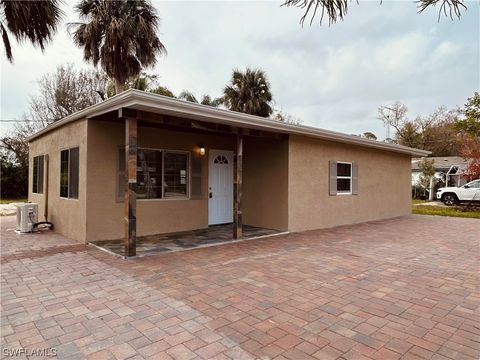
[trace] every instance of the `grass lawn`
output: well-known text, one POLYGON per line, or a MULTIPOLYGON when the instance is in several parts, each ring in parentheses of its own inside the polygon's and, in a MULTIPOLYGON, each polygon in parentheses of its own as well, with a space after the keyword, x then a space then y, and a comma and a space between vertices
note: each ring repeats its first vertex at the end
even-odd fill
POLYGON ((476 218, 480 218, 480 208, 475 208, 467 211, 463 211, 462 207, 452 207, 430 206, 426 205, 418 206, 412 205, 412 214, 429 215, 449 216, 454 217, 476 218))
POLYGON ((27 202, 27 200, 26 198, 14 199, 2 199, 4 198, 0 199, 0 204, 5 204, 21 202, 27 202))
POLYGON ((412 204, 415 204, 413 205, 418 204, 428 202, 431 200, 426 200, 412 199, 412 204))

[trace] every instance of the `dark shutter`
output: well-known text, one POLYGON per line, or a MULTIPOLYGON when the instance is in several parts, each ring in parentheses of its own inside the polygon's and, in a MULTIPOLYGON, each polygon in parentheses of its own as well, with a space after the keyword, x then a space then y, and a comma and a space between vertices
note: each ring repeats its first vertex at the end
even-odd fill
POLYGON ((191 183, 190 198, 194 200, 202 200, 202 165, 203 157, 196 154, 192 152, 191 159, 191 183))
POLYGON ((335 161, 330 161, 329 182, 329 194, 332 196, 337 195, 337 162, 335 161))
POLYGON ((69 198, 78 199, 79 191, 79 147, 70 149, 70 154, 69 189, 69 198))
POLYGON ((354 195, 358 195, 358 165, 357 163, 353 163, 352 166, 352 194, 354 195))

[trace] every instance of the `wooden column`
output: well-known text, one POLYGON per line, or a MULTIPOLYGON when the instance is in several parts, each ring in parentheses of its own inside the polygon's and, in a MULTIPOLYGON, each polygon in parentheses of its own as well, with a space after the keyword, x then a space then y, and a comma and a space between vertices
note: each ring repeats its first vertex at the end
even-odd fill
POLYGON ((137 118, 135 112, 132 112, 127 109, 119 109, 119 117, 124 118, 125 120, 125 166, 126 180, 124 204, 125 236, 125 242, 124 246, 125 250, 125 258, 136 256, 136 208, 137 174, 137 118))
POLYGON ((242 230, 242 172, 243 150, 243 136, 240 131, 237 135, 237 145, 234 168, 235 177, 234 182, 234 222, 233 235, 234 239, 240 239, 243 237, 242 230))

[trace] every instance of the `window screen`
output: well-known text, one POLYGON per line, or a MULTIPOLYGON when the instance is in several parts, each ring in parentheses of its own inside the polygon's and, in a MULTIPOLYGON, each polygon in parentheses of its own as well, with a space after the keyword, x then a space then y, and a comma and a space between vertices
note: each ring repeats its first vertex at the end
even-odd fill
POLYGON ((342 163, 338 162, 337 165, 337 193, 351 193, 352 187, 351 188, 352 174, 352 164, 348 163, 342 163))
POLYGON ((34 193, 41 194, 43 193, 44 171, 44 155, 40 155, 33 158, 33 170, 32 191, 34 193))
POLYGON ((157 150, 145 149, 138 149, 137 158, 137 198, 142 199, 158 199, 162 198, 162 152, 157 150))
POLYGON ((165 152, 164 155, 164 194, 166 198, 171 197, 187 197, 187 186, 188 158, 187 154, 183 153, 165 152))
POLYGON ((77 199, 79 194, 79 148, 78 147, 74 148, 68 149, 61 151, 60 160, 60 197, 69 198, 73 198, 77 199))
POLYGON ((63 197, 68 198, 68 184, 69 176, 68 178, 69 158, 69 150, 62 150, 61 153, 60 177, 60 197, 63 197))

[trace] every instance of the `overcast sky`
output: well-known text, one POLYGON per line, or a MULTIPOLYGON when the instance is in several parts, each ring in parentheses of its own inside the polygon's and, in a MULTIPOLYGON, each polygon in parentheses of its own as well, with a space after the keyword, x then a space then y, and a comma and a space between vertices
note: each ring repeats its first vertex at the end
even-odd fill
MULTIPOLYGON (((410 116, 425 115, 442 105, 452 107, 463 104, 480 86, 479 59, 480 25, 479 2, 467 2, 468 8, 460 20, 442 17, 438 23, 438 9, 432 8, 421 14, 416 14, 416 5, 411 1, 382 2, 360 0, 360 5, 352 2, 345 20, 331 26, 327 23, 301 27, 298 22, 303 12, 299 9, 280 7, 281 1, 249 2, 154 2, 161 18, 160 36, 168 51, 168 56, 161 58, 150 72, 158 75, 161 83, 177 93, 186 88, 198 96, 205 94, 219 97, 234 68, 261 67, 266 73, 271 83, 276 106, 303 120, 303 124, 354 134, 372 131, 380 138, 385 137, 385 130, 376 118, 377 106, 398 100, 408 105, 410 116)), ((16 119, 27 109, 30 96, 37 92, 37 80, 45 73, 54 71, 61 64, 72 62, 79 67, 87 66, 82 59, 82 51, 74 46, 64 24, 44 53, 26 44, 13 44, 15 63, 11 65, 1 56, 1 119, 16 119)), ((77 20, 72 8, 74 3, 66 1, 63 6, 66 13, 65 23, 77 20)), ((9 123, 2 122, 2 133, 8 130, 9 123)))

